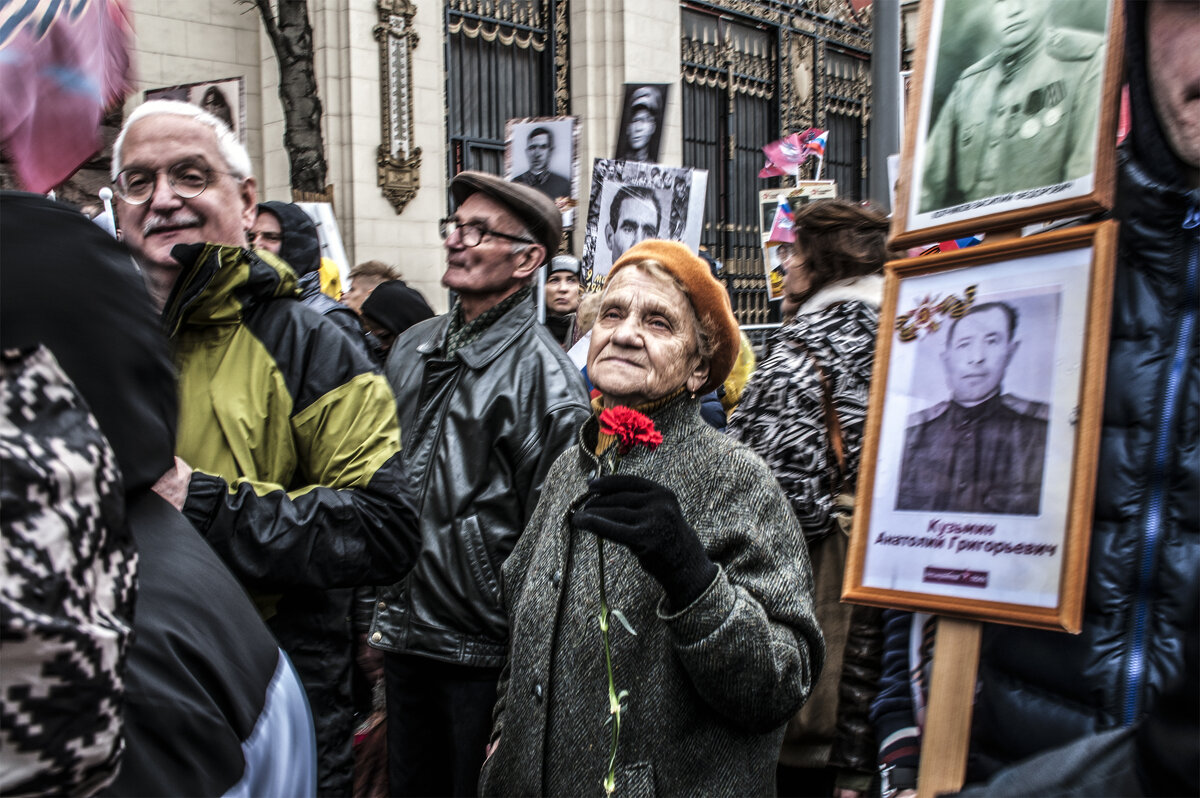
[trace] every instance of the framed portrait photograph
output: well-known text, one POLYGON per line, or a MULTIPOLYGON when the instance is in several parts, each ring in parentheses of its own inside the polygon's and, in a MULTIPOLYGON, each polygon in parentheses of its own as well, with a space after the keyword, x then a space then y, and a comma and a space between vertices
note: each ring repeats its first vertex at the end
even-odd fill
POLYGON ((209 112, 224 122, 238 138, 239 143, 246 144, 245 99, 245 83, 243 77, 232 77, 218 80, 179 85, 170 87, 146 90, 143 97, 147 101, 157 99, 178 100, 196 105, 209 112))
POLYGON ((578 118, 572 116, 527 118, 509 120, 506 125, 505 172, 506 179, 534 187, 555 201, 563 215, 564 228, 572 228, 574 220, 573 209, 578 202, 579 184, 578 118))
POLYGON ((829 180, 800 181, 794 186, 782 188, 759 190, 760 216, 760 235, 769 302, 783 299, 783 268, 777 244, 770 242, 769 239, 780 204, 785 198, 793 209, 815 199, 836 198, 837 190, 835 181, 829 180))
POLYGON ((615 159, 654 164, 659 159, 666 104, 670 84, 625 84, 625 92, 622 114, 618 131, 615 159))
POLYGON ((1123 20, 1115 0, 1012 0, 985 4, 972 0, 931 0, 921 3, 920 33, 912 97, 907 110, 900 183, 892 231, 895 246, 915 246, 988 230, 1014 229, 1033 221, 1076 215, 1111 208, 1123 41, 1123 20))
POLYGON ((975 619, 1070 631, 1080 629, 1102 408, 1117 224, 1112 221, 888 264, 843 598, 849 601, 975 619))
POLYGON ((615 261, 628 249, 640 241, 653 238, 681 241, 694 251, 699 248, 708 176, 707 170, 662 166, 655 164, 598 159, 594 161, 583 255, 581 282, 588 286, 602 281, 615 261))

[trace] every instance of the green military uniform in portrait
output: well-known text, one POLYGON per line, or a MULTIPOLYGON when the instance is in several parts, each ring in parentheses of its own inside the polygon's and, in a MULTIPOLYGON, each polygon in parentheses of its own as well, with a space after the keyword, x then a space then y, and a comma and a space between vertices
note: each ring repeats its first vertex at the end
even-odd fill
POLYGON ((1048 422, 1048 405, 1005 394, 998 394, 970 408, 949 400, 912 415, 906 433, 896 509, 944 512, 971 512, 1022 515, 1039 514, 1048 422))
POLYGON ((1024 49, 1006 59, 999 50, 964 70, 941 109, 926 142, 919 210, 920 214, 981 199, 1069 181, 1093 173, 1098 121, 1100 86, 1104 63, 1104 38, 1099 34, 1067 28, 1043 31, 1024 49))

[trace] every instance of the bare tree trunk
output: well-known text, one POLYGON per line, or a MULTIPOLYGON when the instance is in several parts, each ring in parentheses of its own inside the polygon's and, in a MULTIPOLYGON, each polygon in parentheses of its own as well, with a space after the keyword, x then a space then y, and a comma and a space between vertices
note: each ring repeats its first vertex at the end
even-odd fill
POLYGON ((279 68, 279 93, 285 117, 284 145, 290 161, 290 180, 293 191, 309 194, 327 194, 326 177, 327 166, 321 129, 322 105, 319 98, 313 60, 312 31, 307 14, 307 0, 278 0, 278 15, 272 8, 272 0, 254 0, 277 57, 279 68))

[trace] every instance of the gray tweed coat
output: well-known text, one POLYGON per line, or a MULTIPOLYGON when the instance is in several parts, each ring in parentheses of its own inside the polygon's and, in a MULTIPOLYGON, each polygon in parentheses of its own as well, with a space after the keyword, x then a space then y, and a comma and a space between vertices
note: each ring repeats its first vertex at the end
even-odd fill
MULTIPOLYGON (((685 516, 720 569, 715 581, 692 605, 673 613, 662 590, 627 549, 611 542, 604 545, 606 590, 610 607, 622 610, 637 633, 635 637, 614 621, 610 627, 616 688, 631 693, 623 711, 615 795, 773 795, 775 766, 786 721, 806 698, 821 668, 825 647, 811 607, 812 582, 807 551, 795 517, 771 472, 752 451, 715 431, 700 419, 697 401, 683 397, 657 412, 653 418, 665 441, 656 452, 636 448, 621 459, 618 471, 652 478, 675 491, 685 516)), ((598 424, 593 416, 583 427, 580 445, 565 452, 551 467, 539 505, 503 569, 505 604, 510 620, 509 662, 501 679, 492 738, 501 741, 481 773, 481 793, 488 795, 602 795, 609 750, 607 683, 598 615, 597 538, 568 525, 569 511, 601 464, 593 454, 598 424)))

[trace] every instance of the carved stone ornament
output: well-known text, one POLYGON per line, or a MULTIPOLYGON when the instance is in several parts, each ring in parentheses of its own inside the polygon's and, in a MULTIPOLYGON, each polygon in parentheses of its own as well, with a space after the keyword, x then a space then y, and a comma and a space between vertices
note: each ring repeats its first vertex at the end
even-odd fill
POLYGON ((379 21, 372 30, 380 48, 382 142, 378 150, 377 165, 377 183, 398 215, 419 190, 420 147, 414 147, 412 84, 412 50, 418 45, 418 36, 411 23, 417 9, 410 0, 377 0, 379 21))

